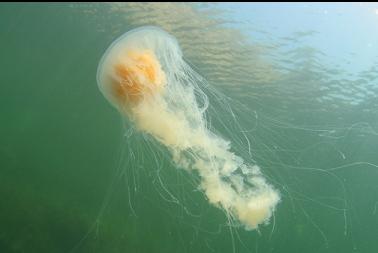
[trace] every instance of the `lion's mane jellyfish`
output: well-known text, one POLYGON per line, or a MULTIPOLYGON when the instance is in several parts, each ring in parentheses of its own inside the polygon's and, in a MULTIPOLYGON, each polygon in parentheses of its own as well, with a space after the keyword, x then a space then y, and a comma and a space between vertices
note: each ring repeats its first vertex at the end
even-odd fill
POLYGON ((240 157, 231 150, 230 143, 211 131, 205 116, 206 111, 209 105, 209 100, 204 88, 207 84, 202 77, 191 68, 183 59, 183 55, 175 38, 160 28, 148 26, 129 31, 113 42, 103 55, 98 68, 97 77, 98 86, 105 97, 123 116, 127 117, 134 127, 139 131, 149 134, 169 150, 176 165, 189 171, 196 170, 201 179, 200 186, 209 202, 221 208, 232 218, 240 222, 247 229, 255 229, 259 224, 268 222, 280 198, 279 193, 266 181, 257 165, 249 165, 240 157))

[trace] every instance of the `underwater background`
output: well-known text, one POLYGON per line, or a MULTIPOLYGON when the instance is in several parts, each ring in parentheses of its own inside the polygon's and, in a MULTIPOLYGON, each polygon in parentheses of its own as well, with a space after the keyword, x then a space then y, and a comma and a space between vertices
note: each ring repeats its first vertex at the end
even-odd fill
POLYGON ((0 7, 0 218, 0 252, 309 252, 378 252, 378 3, 308 4, 262 3, 236 4, 137 3, 20 4, 2 3, 0 7), (173 165, 167 151, 144 138, 137 142, 139 133, 130 132, 117 111, 108 104, 97 88, 96 73, 100 58, 112 41, 127 31, 145 25, 157 25, 177 38, 186 60, 213 86, 244 107, 233 115, 219 114, 226 122, 236 120, 245 131, 232 133, 228 139, 248 137, 250 152, 269 182, 279 190, 282 198, 270 222, 251 232, 228 221, 222 210, 210 205, 199 189, 196 176, 173 165), (131 147, 129 138, 135 138, 131 147))

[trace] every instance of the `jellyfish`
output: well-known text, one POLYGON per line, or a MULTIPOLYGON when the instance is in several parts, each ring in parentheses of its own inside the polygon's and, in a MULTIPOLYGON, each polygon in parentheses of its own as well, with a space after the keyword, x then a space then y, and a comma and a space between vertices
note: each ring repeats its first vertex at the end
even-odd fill
POLYGON ((129 31, 114 41, 105 52, 99 64, 97 72, 97 82, 100 90, 104 96, 120 113, 122 117, 126 117, 137 131, 149 135, 167 149, 173 162, 176 166, 198 174, 200 178, 200 188, 210 203, 224 210, 227 215, 237 221, 247 230, 257 229, 260 224, 268 223, 280 199, 280 194, 272 185, 267 182, 260 169, 256 164, 249 164, 231 150, 232 140, 227 140, 211 130, 206 115, 209 106, 208 91, 212 89, 205 79, 200 75, 184 60, 182 52, 176 39, 159 27, 147 26, 129 31))

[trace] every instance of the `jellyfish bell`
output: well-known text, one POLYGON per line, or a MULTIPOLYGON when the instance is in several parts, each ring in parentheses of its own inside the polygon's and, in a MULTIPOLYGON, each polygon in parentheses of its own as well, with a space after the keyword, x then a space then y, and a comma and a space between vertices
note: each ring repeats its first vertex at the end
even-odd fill
POLYGON ((192 115, 193 124, 200 125, 202 115, 196 114, 197 106, 194 107, 193 83, 188 83, 187 77, 189 69, 182 58, 182 53, 175 38, 160 28, 151 26, 146 26, 129 31, 113 42, 105 52, 100 62, 97 72, 97 80, 100 90, 108 101, 135 124, 138 129, 149 133, 168 146, 177 145, 185 145, 185 131, 179 131, 186 127, 188 115, 192 115), (179 120, 175 113, 179 111, 191 111, 179 120))
POLYGON ((167 49, 168 47, 170 52, 175 51, 172 55, 181 56, 181 52, 178 47, 176 40, 171 36, 162 30, 156 27, 143 27, 126 33, 112 43, 103 56, 100 62, 97 72, 97 82, 102 93, 113 106, 122 111, 126 108, 134 107, 142 101, 161 94, 165 88, 167 81, 164 69, 168 63, 164 56, 168 55, 167 49))
POLYGON ((230 142, 212 132, 208 127, 205 113, 209 105, 209 99, 204 90, 209 91, 208 86, 204 79, 189 66, 183 59, 180 48, 175 38, 159 28, 150 26, 136 29, 126 33, 110 45, 101 60, 98 68, 97 79, 100 90, 109 102, 118 109, 123 116, 128 117, 136 129, 151 136, 167 148, 170 153, 175 164, 189 171, 193 170, 197 171, 201 179, 200 186, 210 203, 223 209, 229 217, 237 221, 247 229, 256 229, 259 224, 267 223, 280 199, 279 193, 271 185, 267 183, 258 166, 249 164, 236 154, 231 151, 230 142))

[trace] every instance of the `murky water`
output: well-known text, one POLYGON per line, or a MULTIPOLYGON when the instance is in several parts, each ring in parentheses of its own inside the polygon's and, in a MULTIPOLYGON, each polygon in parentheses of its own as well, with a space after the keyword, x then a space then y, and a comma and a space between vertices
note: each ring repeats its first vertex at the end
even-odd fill
POLYGON ((125 4, 0 4, 0 34, 1 132, 0 153, 0 252, 375 252, 378 248, 378 155, 378 29, 378 4, 152 4, 129 3, 125 4), (280 191, 282 198, 269 224, 260 226, 258 230, 247 231, 228 218, 222 210, 210 205, 199 188, 197 175, 174 166, 166 150, 139 133, 129 131, 118 113, 103 98, 96 84, 96 71, 99 60, 110 43, 124 32, 143 25, 157 25, 177 38, 187 62, 212 85, 230 97, 235 114, 210 114, 216 130, 229 140, 239 155, 257 163, 269 182, 280 191), (236 119, 240 126, 224 128, 216 118, 231 122, 236 119))

